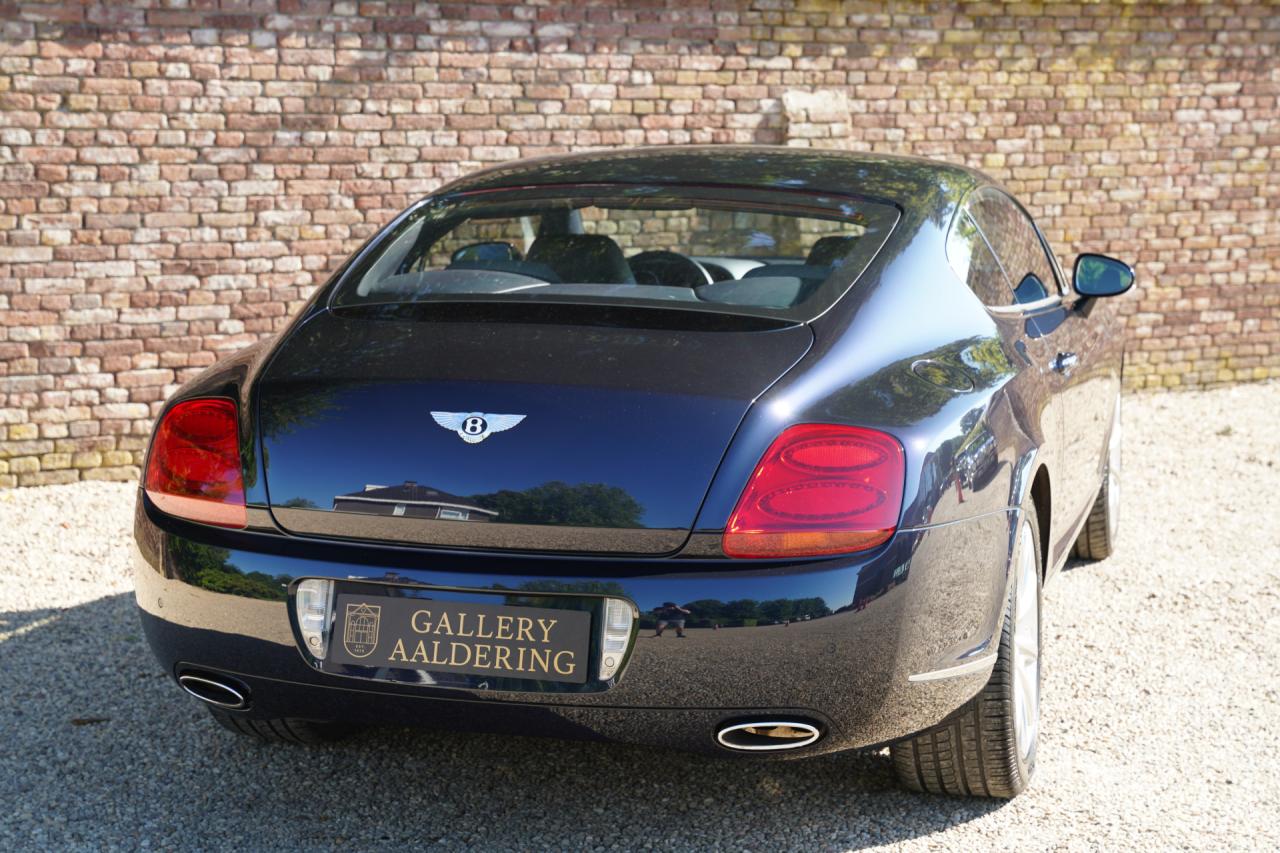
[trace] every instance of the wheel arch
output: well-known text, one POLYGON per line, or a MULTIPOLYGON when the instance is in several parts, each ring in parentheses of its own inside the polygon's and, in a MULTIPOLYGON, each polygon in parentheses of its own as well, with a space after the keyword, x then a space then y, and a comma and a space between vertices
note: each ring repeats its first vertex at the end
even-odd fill
POLYGON ((1010 506, 1015 509, 1025 506, 1029 500, 1036 510, 1041 562, 1042 580, 1047 580, 1050 575, 1052 547, 1051 541, 1052 521, 1052 480, 1049 466, 1040 458, 1039 448, 1031 448, 1020 458, 1010 497, 1010 506))
POLYGON ((1047 579, 1050 565, 1050 542, 1051 520, 1051 485, 1049 471, 1047 465, 1039 465, 1036 470, 1030 487, 1029 496, 1036 510, 1040 549, 1042 579, 1047 579))

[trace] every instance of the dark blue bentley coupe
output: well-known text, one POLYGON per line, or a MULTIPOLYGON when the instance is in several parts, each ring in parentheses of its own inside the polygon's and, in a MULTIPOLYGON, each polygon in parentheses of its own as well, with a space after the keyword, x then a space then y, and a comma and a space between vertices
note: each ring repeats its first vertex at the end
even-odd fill
POLYGON ((1078 257, 1070 281, 1022 205, 980 172, 920 159, 755 147, 670 147, 555 157, 492 168, 451 184, 407 209, 343 264, 282 333, 216 365, 173 395, 156 425, 136 508, 137 596, 147 636, 162 665, 228 729, 267 740, 314 742, 362 724, 406 723, 607 739, 725 753, 796 756, 887 745, 904 785, 933 792, 1010 798, 1026 787, 1037 763, 1041 589, 1072 553, 1095 560, 1111 553, 1118 523, 1121 347, 1110 298, 1133 285, 1128 265, 1096 254, 1078 257))

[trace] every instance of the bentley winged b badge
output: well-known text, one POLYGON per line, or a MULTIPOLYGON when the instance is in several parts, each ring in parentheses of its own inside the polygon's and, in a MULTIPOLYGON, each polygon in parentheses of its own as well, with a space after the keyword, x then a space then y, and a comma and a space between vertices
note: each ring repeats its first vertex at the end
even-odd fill
POLYGON ((489 414, 477 412, 460 413, 432 411, 431 416, 443 428, 456 432, 467 443, 479 443, 492 434, 510 429, 520 423, 527 416, 520 414, 489 414))

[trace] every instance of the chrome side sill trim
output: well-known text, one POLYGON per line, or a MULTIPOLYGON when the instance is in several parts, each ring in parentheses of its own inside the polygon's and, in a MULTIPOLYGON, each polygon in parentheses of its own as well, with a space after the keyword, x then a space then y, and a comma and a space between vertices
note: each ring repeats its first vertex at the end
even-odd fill
POLYGON ((948 668, 910 675, 907 681, 914 682, 923 682, 951 678, 975 673, 993 667, 998 656, 996 652, 948 668))
POLYGON ((1062 304, 1062 296, 1057 294, 1053 294, 1046 297, 1030 302, 1001 306, 986 306, 986 310, 992 314, 1000 316, 1016 316, 1033 313, 1043 310, 1057 307, 1062 304))

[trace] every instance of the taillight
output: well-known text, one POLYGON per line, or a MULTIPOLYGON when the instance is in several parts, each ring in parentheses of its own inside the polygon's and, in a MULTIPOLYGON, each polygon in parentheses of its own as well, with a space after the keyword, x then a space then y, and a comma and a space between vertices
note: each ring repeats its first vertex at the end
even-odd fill
POLYGON ((726 527, 722 549, 733 558, 773 558, 830 555, 865 550, 882 544, 893 535, 901 508, 905 476, 904 452, 898 441, 890 435, 870 429, 836 425, 806 424, 789 427, 772 443, 755 469, 726 527))
POLYGON ((247 523, 240 455, 236 404, 229 399, 211 398, 190 400, 176 404, 166 413, 155 431, 144 484, 148 497, 163 512, 191 520, 219 526, 243 528, 247 523))

